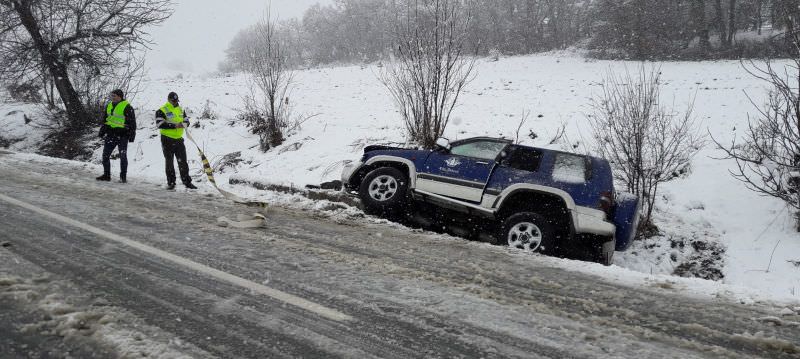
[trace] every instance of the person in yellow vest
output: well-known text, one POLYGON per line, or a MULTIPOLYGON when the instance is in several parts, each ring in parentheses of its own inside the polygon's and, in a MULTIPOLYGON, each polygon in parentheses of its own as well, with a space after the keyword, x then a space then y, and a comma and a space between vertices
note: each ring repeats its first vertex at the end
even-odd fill
POLYGON ((127 148, 128 142, 134 142, 136 131, 136 122, 134 109, 124 98, 124 92, 120 89, 116 89, 111 92, 110 96, 111 102, 107 104, 105 112, 105 121, 101 127, 99 133, 99 137, 104 140, 104 146, 102 156, 102 162, 104 170, 103 175, 96 178, 99 181, 110 181, 110 156, 114 149, 118 147, 118 151, 120 162, 120 183, 126 183, 126 176, 128 163, 127 158, 127 148))
POLYGON ((186 152, 183 139, 184 128, 188 127, 189 123, 182 108, 180 107, 178 95, 174 92, 169 92, 166 103, 160 109, 156 111, 156 124, 161 134, 161 139, 162 149, 166 163, 165 167, 168 187, 169 190, 175 189, 176 177, 174 166, 174 159, 177 158, 181 181, 187 189, 196 189, 189 174, 186 152))

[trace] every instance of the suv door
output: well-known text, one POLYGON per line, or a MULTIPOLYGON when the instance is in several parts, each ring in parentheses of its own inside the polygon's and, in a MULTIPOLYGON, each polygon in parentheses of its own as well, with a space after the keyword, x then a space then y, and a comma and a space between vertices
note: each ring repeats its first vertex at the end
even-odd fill
POLYGON ((474 202, 480 202, 486 185, 496 164, 497 157, 509 143, 498 139, 470 139, 454 143, 450 150, 442 150, 433 152, 428 158, 422 169, 418 171, 416 185, 417 189, 441 195, 474 202))

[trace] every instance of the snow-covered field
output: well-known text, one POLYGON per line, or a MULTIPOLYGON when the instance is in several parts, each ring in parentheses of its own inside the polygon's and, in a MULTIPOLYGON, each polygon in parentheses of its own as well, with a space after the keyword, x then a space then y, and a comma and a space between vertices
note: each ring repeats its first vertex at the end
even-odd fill
MULTIPOLYGON (((358 159, 365 143, 405 142, 403 126, 385 89, 376 78, 377 66, 352 66, 297 71, 296 85, 290 97, 296 115, 314 116, 288 137, 285 144, 264 154, 257 150, 257 139, 241 124, 230 125, 250 89, 244 76, 218 77, 153 70, 141 93, 130 99, 136 109, 139 125, 136 142, 129 146, 129 181, 164 181, 163 162, 158 136, 153 124, 153 112, 165 102, 167 93, 175 90, 196 118, 208 100, 218 119, 192 119, 201 125, 191 131, 213 163, 228 154, 240 151, 243 161, 235 169, 227 168, 216 175, 220 184, 232 177, 297 187, 338 178, 342 161, 358 159)), ((662 186, 656 218, 664 235, 636 244, 628 252, 616 254, 615 267, 590 270, 622 281, 630 270, 651 274, 670 274, 707 260, 708 271, 689 271, 715 277, 714 268, 719 268, 729 291, 762 294, 756 297, 792 301, 800 301, 800 268, 790 261, 800 261, 800 234, 794 232, 788 212, 781 202, 753 194, 727 173, 735 167, 732 161, 715 159, 723 156, 711 143, 694 159, 691 174, 662 186)), ((480 135, 514 137, 523 111, 531 111, 531 116, 520 132, 525 144, 544 145, 564 122, 567 139, 558 146, 580 152, 592 151, 591 133, 586 118, 590 98, 606 70, 636 69, 637 63, 588 61, 571 53, 502 58, 496 62, 478 61, 477 76, 464 94, 445 135, 452 140, 480 135), (534 140, 527 136, 531 131, 539 136, 534 140)), ((747 114, 755 112, 745 93, 758 102, 766 96, 764 84, 748 75, 737 61, 714 62, 674 62, 661 64, 665 100, 675 102, 679 108, 696 96, 695 112, 703 129, 725 144, 746 126, 747 114)), ((0 136, 7 138, 28 136, 26 140, 10 145, 11 150, 29 151, 41 132, 25 122, 24 114, 31 118, 37 114, 30 105, 0 104, 0 136)), ((697 280, 679 282, 703 292, 720 284, 697 280)), ((196 179, 205 183, 198 158, 190 149, 191 167, 196 179)), ((296 198, 269 193, 262 196, 289 205, 309 205, 296 202, 296 198)), ((239 187, 235 191, 256 196, 256 191, 239 187)), ((99 164, 99 150, 92 160, 99 164)), ((119 162, 113 162, 115 176, 119 162)), ((580 266, 566 265, 577 270, 580 266)))

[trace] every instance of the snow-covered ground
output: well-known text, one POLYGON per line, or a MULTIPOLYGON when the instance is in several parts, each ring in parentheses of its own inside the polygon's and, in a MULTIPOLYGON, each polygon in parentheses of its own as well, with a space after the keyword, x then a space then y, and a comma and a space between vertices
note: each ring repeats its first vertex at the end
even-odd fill
MULTIPOLYGON (((257 139, 241 124, 231 124, 250 89, 244 76, 218 77, 153 70, 141 93, 130 99, 136 109, 139 126, 136 142, 129 146, 129 180, 163 181, 163 161, 158 136, 153 124, 153 112, 165 102, 167 93, 175 90, 196 118, 208 100, 218 119, 193 119, 201 126, 190 130, 213 163, 229 153, 241 151, 241 164, 216 174, 219 184, 232 177, 297 187, 337 179, 342 162, 359 158, 365 143, 405 143, 403 126, 385 89, 376 78, 377 66, 352 66, 297 71, 296 85, 289 98, 296 115, 314 116, 288 137, 284 145, 265 153, 258 152, 257 139)), ((790 262, 800 260, 800 234, 793 231, 789 213, 781 202, 753 194, 728 174, 735 164, 728 160, 717 160, 723 155, 710 144, 694 159, 691 173, 662 187, 656 219, 664 235, 635 244, 628 252, 616 254, 615 267, 591 270, 622 281, 631 270, 651 274, 671 274, 702 263, 711 269, 687 271, 713 278, 723 275, 721 282, 732 293, 761 293, 755 297, 792 301, 800 301, 800 267, 790 262)), ((566 140, 559 146, 581 152, 592 151, 591 133, 585 116, 591 96, 606 70, 636 69, 636 63, 585 60, 570 53, 503 58, 496 62, 478 61, 477 76, 463 96, 445 135, 452 140, 479 135, 514 137, 523 111, 531 111, 531 116, 520 132, 524 144, 543 145, 553 137, 562 123, 566 125, 566 140), (535 140, 526 137, 531 131, 539 135, 535 140)), ((764 84, 748 75, 737 61, 712 62, 673 62, 660 64, 665 82, 663 94, 679 107, 696 97, 695 112, 703 128, 724 144, 745 127, 748 113, 755 113, 745 93, 759 103, 766 95, 764 84)), ((1 138, 28 137, 9 149, 29 151, 41 132, 25 122, 23 113, 32 118, 37 113, 28 105, 0 104, 1 138)), ((679 281, 691 291, 705 292, 721 284, 698 280, 679 281)), ((289 205, 310 205, 290 196, 272 193, 259 195, 289 205)), ((197 179, 203 182, 199 158, 192 153, 190 166, 197 179)), ((239 192, 258 196, 256 191, 236 187, 239 192)), ((99 164, 99 150, 92 160, 99 164)), ((580 266, 566 265, 578 271, 580 266)))
MULTIPOLYGON (((128 311, 111 305, 106 298, 91 298, 71 283, 53 278, 37 266, 0 248, 0 298, 10 299, 42 314, 38 321, 24 324, 19 328, 20 332, 35 335, 39 333, 61 337, 68 341, 84 337, 90 338, 102 343, 124 358, 200 358, 211 357, 194 346, 171 336, 162 330, 147 324, 128 311)), ((110 353, 93 353, 98 357, 108 356, 110 353)), ((88 353, 95 348, 83 346, 88 353)))

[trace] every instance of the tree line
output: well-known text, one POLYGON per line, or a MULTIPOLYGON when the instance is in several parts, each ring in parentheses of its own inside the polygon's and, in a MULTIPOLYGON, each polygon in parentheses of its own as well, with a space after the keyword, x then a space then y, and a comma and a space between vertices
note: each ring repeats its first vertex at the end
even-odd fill
POLYGON ((788 57, 795 53, 790 34, 798 29, 797 22, 800 18, 800 9, 797 0, 682 0, 669 1, 648 0, 600 0, 596 5, 594 33, 589 47, 608 57, 625 57, 635 59, 688 59, 721 58, 788 57))
MULTIPOLYGON (((797 0, 488 0, 458 0, 469 21, 465 30, 467 49, 478 55, 497 54, 516 55, 562 49, 574 46, 589 49, 594 57, 639 60, 762 57, 780 57, 792 55, 793 49, 785 34, 796 29, 800 13, 797 0)), ((383 60, 394 54, 395 30, 402 27, 403 15, 421 0, 337 0, 331 5, 313 5, 302 17, 277 22, 277 30, 287 42, 289 55, 294 63, 305 66, 336 63, 359 63, 383 60)), ((221 65, 223 70, 239 69, 235 56, 247 42, 249 28, 245 29, 230 44, 228 61, 221 65)))

